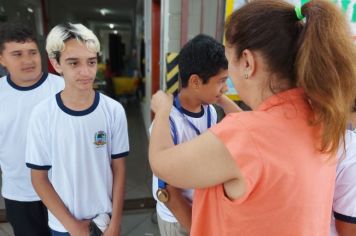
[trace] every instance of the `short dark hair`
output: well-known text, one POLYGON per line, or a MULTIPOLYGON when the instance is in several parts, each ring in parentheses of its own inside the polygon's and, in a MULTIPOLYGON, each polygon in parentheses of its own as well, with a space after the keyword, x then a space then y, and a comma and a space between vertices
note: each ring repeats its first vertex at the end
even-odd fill
POLYGON ((0 26, 0 54, 2 53, 5 48, 5 43, 10 42, 17 42, 21 43, 23 42, 32 41, 36 43, 37 45, 37 41, 35 36, 31 30, 22 24, 18 23, 1 23, 0 26))
POLYGON ((201 34, 196 36, 185 44, 181 50, 178 57, 180 79, 181 87, 183 88, 187 87, 190 76, 194 74, 198 75, 202 80, 204 85, 208 82, 211 77, 216 75, 223 69, 228 69, 228 64, 227 60, 225 56, 224 46, 211 37, 203 34, 201 34))

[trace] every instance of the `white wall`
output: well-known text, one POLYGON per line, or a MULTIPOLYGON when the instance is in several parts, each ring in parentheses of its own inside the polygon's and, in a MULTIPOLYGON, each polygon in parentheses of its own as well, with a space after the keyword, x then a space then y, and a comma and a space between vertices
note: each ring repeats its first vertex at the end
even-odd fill
MULTIPOLYGON (((215 38, 217 28, 218 2, 217 0, 189 0, 189 5, 188 36, 188 40, 201 33, 209 35, 215 38)), ((219 10, 224 11, 224 8, 219 10)))
POLYGON ((152 19, 152 5, 151 0, 144 0, 144 13, 145 25, 144 29, 145 51, 145 68, 146 66, 145 73, 145 95, 146 95, 141 104, 141 109, 145 126, 148 133, 148 127, 150 126, 151 122, 150 102, 151 94, 151 77, 152 79, 151 70, 152 65, 151 58, 151 50, 152 52, 151 44, 152 46, 151 33, 152 28, 151 26, 152 22, 151 17, 152 19))
POLYGON ((188 23, 188 40, 200 33, 201 21, 201 0, 189 0, 189 4, 188 23))
POLYGON ((168 15, 167 13, 168 17, 169 18, 165 19, 167 23, 165 24, 167 28, 164 29, 168 32, 164 35, 166 36, 165 41, 169 40, 166 43, 166 47, 165 48, 166 52, 178 52, 180 49, 181 27, 181 16, 182 4, 181 0, 170 0, 167 9, 168 15))
POLYGON ((203 22, 203 28, 202 33, 215 37, 216 34, 217 18, 218 1, 216 0, 201 0, 204 1, 204 6, 203 11, 204 9, 203 22))
POLYGON ((160 70, 160 85, 161 89, 165 90, 166 88, 165 80, 166 70, 166 64, 165 60, 167 53, 172 52, 179 52, 180 48, 181 26, 181 14, 182 4, 181 0, 172 0, 168 1, 161 1, 161 37, 160 70))

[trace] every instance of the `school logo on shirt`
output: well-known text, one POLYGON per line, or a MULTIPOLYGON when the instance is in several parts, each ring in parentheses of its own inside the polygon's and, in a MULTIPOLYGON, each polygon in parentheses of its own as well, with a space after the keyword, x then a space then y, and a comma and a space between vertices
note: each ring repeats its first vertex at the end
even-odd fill
POLYGON ((107 136, 105 132, 103 131, 99 131, 95 133, 94 142, 94 144, 98 147, 100 147, 106 144, 107 142, 107 136))

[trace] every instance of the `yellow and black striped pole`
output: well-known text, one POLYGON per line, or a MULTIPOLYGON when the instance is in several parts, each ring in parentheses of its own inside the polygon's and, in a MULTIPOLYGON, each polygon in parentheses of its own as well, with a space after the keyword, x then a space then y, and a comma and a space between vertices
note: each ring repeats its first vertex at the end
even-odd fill
POLYGON ((179 77, 178 58, 179 53, 175 53, 171 52, 173 53, 167 53, 166 60, 166 66, 167 70, 166 79, 166 91, 174 95, 175 95, 178 93, 179 89, 179 77))

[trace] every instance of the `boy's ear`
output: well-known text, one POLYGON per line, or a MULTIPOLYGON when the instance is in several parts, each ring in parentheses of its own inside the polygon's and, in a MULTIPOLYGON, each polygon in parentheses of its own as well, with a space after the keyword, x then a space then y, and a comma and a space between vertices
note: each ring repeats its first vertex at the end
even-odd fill
POLYGON ((201 78, 197 75, 196 74, 192 74, 189 79, 188 82, 188 84, 191 88, 198 89, 202 83, 202 82, 201 78))
POLYGON ((4 62, 2 54, 0 54, 0 63, 3 67, 7 67, 4 65, 4 62))
POLYGON ((57 61, 56 59, 51 58, 50 61, 53 67, 56 71, 57 73, 62 74, 62 70, 60 65, 57 61))

